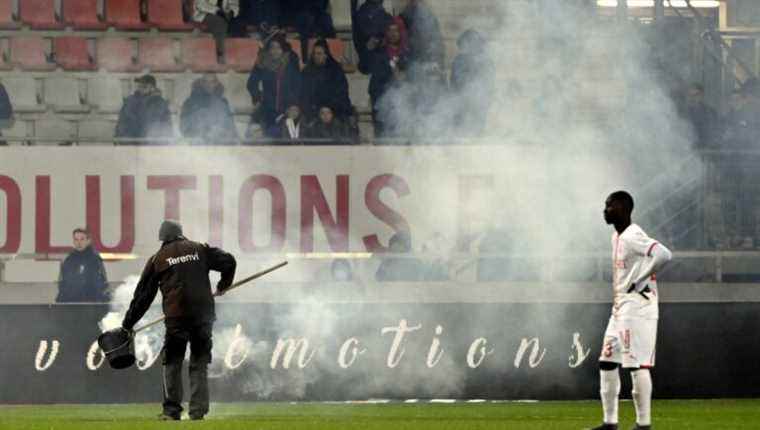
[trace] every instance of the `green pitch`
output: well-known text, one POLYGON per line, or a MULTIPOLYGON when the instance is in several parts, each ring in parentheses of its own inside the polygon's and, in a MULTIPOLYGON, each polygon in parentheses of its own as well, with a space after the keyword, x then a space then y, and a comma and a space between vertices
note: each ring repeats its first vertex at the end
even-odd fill
MULTIPOLYGON (((110 430, 133 429, 147 430, 185 427, 195 429, 241 430, 356 429, 366 430, 383 429, 399 430, 492 429, 534 429, 538 430, 571 429, 577 430, 599 423, 601 415, 599 402, 586 401, 580 402, 501 403, 457 404, 400 403, 384 404, 260 403, 214 404, 205 422, 159 422, 154 419, 161 407, 157 404, 113 405, 0 406, 0 430, 64 430, 97 429, 110 430)), ((656 401, 653 406, 654 428, 659 430, 674 429, 760 429, 760 400, 695 400, 691 401, 656 401)), ((621 403, 621 429, 630 430, 634 413, 631 401, 621 403)))

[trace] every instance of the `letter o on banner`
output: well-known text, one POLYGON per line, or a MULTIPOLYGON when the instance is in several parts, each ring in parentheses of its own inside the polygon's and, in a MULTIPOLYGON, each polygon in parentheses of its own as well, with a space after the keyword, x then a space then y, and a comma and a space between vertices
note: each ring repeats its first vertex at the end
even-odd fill
POLYGON ((91 345, 88 351, 86 358, 86 365, 89 370, 94 371, 101 367, 105 359, 105 355, 99 346, 96 339, 91 345), (97 356, 97 362, 95 361, 97 356))

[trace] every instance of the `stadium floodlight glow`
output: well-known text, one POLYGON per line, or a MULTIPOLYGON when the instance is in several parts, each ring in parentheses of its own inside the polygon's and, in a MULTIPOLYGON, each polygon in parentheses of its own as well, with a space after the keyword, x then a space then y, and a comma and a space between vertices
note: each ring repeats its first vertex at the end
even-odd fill
MULTIPOLYGON (((720 1, 716 0, 692 0, 691 5, 697 8, 716 8, 720 6, 720 1)), ((654 7, 655 0, 627 0, 628 7, 637 8, 654 7)), ((674 7, 683 8, 688 7, 686 0, 673 0, 671 1, 665 0, 664 3, 666 7, 674 7)), ((597 5, 601 7, 618 7, 618 0, 597 0, 597 5)))

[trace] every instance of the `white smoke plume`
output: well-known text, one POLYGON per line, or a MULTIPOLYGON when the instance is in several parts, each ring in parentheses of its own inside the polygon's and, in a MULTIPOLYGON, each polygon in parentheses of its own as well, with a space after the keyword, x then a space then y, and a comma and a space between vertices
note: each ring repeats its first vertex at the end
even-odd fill
MULTIPOLYGON (((702 170, 696 154, 692 151, 693 131, 678 115, 668 85, 651 61, 650 48, 642 39, 640 28, 624 23, 611 23, 594 19, 592 11, 569 1, 481 1, 487 14, 461 18, 459 28, 478 28, 489 42, 483 47, 494 62, 494 89, 484 83, 488 80, 476 73, 469 89, 473 98, 492 98, 484 133, 476 139, 455 141, 479 151, 492 151, 488 166, 452 156, 443 148, 436 152, 386 151, 378 164, 405 167, 424 177, 427 166, 466 166, 474 172, 505 172, 488 188, 472 197, 463 208, 449 202, 437 205, 449 210, 432 214, 427 206, 415 207, 404 215, 419 225, 455 224, 457 214, 463 214, 462 230, 482 239, 500 233, 491 250, 525 257, 540 256, 539 264, 511 263, 515 278, 524 273, 533 280, 549 280, 558 273, 581 277, 596 270, 591 261, 568 259, 584 252, 608 252, 609 228, 601 221, 604 198, 615 189, 629 189, 637 202, 636 213, 645 230, 659 232, 651 218, 644 217, 649 208, 662 206, 672 192, 702 170), (517 179, 508 175, 511 166, 517 164, 535 174, 517 179)), ((338 369, 335 363, 337 328, 351 321, 362 341, 361 348, 385 360, 392 338, 379 334, 379 327, 368 328, 360 299, 354 309, 337 313, 333 304, 341 301, 329 283, 314 283, 313 291, 295 290, 272 291, 271 296, 286 309, 267 329, 283 338, 307 338, 311 344, 304 358, 296 354, 292 362, 308 361, 308 367, 281 372, 272 370, 273 352, 277 347, 278 338, 254 339, 236 324, 259 316, 233 312, 230 307, 218 308, 211 377, 242 379, 245 391, 263 399, 304 398, 314 380, 328 380, 338 369), (245 365, 234 367, 245 356, 245 365)), ((463 390, 467 378, 460 357, 444 354, 433 373, 424 372, 424 363, 409 364, 410 357, 426 357, 436 327, 425 325, 413 334, 417 340, 408 344, 406 359, 394 370, 358 375, 350 390, 355 398, 368 398, 390 387, 399 395, 434 396, 443 392, 455 395, 463 390)), ((424 118, 406 96, 411 89, 405 84, 388 100, 398 118, 410 119, 408 142, 445 145, 451 136, 468 136, 467 126, 451 121, 462 100, 443 92, 424 118)), ((433 259, 459 274, 453 251, 457 237, 412 237, 414 250, 420 250, 424 242, 433 259)), ((112 314, 103 321, 104 330, 120 320, 134 288, 134 278, 115 291, 112 314)), ((188 203, 183 208, 183 222, 192 240, 194 227, 202 231, 209 218, 202 203, 188 203)), ((345 286, 375 297, 374 306, 382 306, 383 286, 356 278, 345 286)), ((231 156, 225 163, 225 175, 246 177, 271 161, 262 159, 261 166, 239 166, 231 156)), ((410 325, 435 319, 436 306, 420 304, 407 317, 410 325)), ((314 273, 291 264, 282 271, 292 278, 315 279, 314 273)), ((453 202, 449 189, 430 189, 428 201, 453 202)), ((487 311, 478 315, 478 325, 499 324, 499 315, 487 311)), ((447 344, 468 344, 472 339, 454 339, 449 327, 442 328, 447 344)), ((230 293, 224 300, 245 303, 246 293, 230 293)), ((548 323, 561 320, 559 315, 541 315, 548 323)), ((161 314, 155 306, 143 322, 161 314)), ((184 167, 184 159, 177 161, 178 172, 184 167)), ((152 345, 149 337, 138 345, 152 345)), ((434 286, 426 294, 437 296, 434 286)), ((436 1, 428 1, 438 13, 436 1)))

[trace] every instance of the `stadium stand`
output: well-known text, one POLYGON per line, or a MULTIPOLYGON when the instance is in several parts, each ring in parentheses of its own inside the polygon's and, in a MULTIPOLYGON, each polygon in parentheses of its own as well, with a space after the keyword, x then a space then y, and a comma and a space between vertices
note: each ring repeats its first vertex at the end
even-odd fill
POLYGON ((10 63, 14 66, 29 71, 49 71, 56 69, 56 64, 50 60, 51 47, 51 43, 49 39, 45 39, 39 36, 23 36, 21 37, 12 37, 10 40, 10 63))
POLYGON ((36 138, 41 140, 36 143, 38 145, 49 145, 70 144, 76 137, 76 127, 74 121, 63 119, 54 115, 46 115, 39 121, 35 122, 34 134, 36 138))
POLYGON ((102 74, 88 79, 87 98, 87 102, 100 113, 105 114, 114 114, 119 112, 124 98, 126 94, 123 89, 122 81, 119 77, 108 74, 102 74))
POLYGON ((38 88, 37 80, 29 75, 21 76, 3 77, 2 82, 6 89, 13 104, 14 111, 21 113, 36 113, 43 112, 47 109, 42 102, 41 92, 38 88))
POLYGON ((110 140, 113 136, 116 123, 115 121, 96 118, 87 118, 80 121, 78 125, 78 131, 77 135, 80 140, 79 145, 84 145, 96 143, 99 140, 103 142, 110 140))
POLYGON ((208 37, 199 37, 197 38, 186 38, 182 40, 182 58, 185 65, 189 66, 190 70, 194 72, 221 72, 225 70, 224 65, 218 63, 214 38, 208 37))
POLYGON ((260 43, 257 39, 243 38, 227 38, 225 41, 225 58, 228 69, 239 72, 249 72, 255 65, 260 47, 260 43))
POLYGON ((0 0, 0 29, 16 29, 22 27, 15 13, 14 8, 14 0, 0 0))
POLYGON ((149 28, 148 24, 142 21, 140 6, 141 0, 105 0, 105 19, 108 24, 120 30, 144 30, 149 28))
POLYGON ((96 43, 97 49, 97 61, 99 68, 103 69, 110 72, 138 72, 142 69, 137 62, 137 58, 135 54, 135 40, 118 37, 98 38, 96 43))
POLYGON ((234 114, 252 114, 252 102, 249 94, 247 90, 247 74, 220 74, 218 77, 225 89, 225 95, 229 102, 234 114))
POLYGON ((24 0, 19 2, 18 9, 21 22, 29 26, 33 29, 44 30, 48 30, 63 29, 65 25, 61 20, 56 8, 56 2, 53 0, 24 0))
POLYGON ((62 37, 56 37, 53 41, 53 58, 58 65, 65 70, 77 71, 96 70, 97 66, 90 51, 90 43, 86 38, 75 36, 64 36, 62 37))
POLYGON ((10 62, 9 55, 8 50, 9 52, 9 40, 5 38, 0 38, 0 70, 12 70, 13 66, 10 62))
POLYGON ((193 24, 185 22, 183 18, 182 8, 183 0, 163 0, 159 1, 148 1, 147 23, 152 26, 156 27, 160 30, 171 31, 186 31, 195 28, 193 24))
POLYGON ((175 39, 163 37, 156 38, 143 38, 139 40, 138 48, 139 54, 139 64, 144 67, 148 68, 151 72, 179 72, 185 69, 178 59, 178 51, 175 39))
POLYGON ((98 14, 98 0, 64 0, 62 3, 62 20, 65 25, 78 30, 105 30, 109 25, 103 21, 103 16, 98 14))
POLYGON ((43 88, 44 99, 45 103, 57 113, 85 113, 90 111, 90 107, 87 103, 85 93, 80 85, 80 80, 71 77, 61 76, 49 77, 44 79, 43 88))

